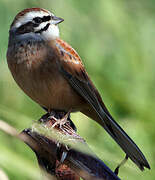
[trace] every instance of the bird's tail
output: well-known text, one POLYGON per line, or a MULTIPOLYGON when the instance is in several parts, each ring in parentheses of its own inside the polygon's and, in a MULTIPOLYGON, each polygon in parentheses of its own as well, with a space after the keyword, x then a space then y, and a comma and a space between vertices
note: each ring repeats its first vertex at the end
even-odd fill
POLYGON ((138 147, 133 141, 126 133, 118 124, 111 116, 109 113, 105 112, 105 110, 101 107, 100 109, 96 111, 98 115, 99 116, 95 116, 94 114, 94 110, 92 109, 91 113, 86 111, 84 112, 83 113, 97 121, 111 136, 119 145, 132 161, 142 170, 144 170, 144 166, 145 167, 149 169, 150 169, 150 167, 145 157, 141 151, 138 147))

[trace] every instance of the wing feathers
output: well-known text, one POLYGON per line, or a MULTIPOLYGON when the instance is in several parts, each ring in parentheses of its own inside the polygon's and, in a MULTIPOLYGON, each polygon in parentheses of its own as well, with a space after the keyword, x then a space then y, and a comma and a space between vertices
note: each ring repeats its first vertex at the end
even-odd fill
MULTIPOLYGON (((120 146, 124 151, 137 166, 142 170, 144 170, 144 166, 150 169, 150 167, 145 157, 138 147, 133 141, 125 132, 114 120, 106 108, 97 90, 89 78, 85 70, 80 58, 72 48, 66 43, 61 40, 58 41, 59 46, 61 46, 60 51, 61 51, 65 54, 66 49, 65 49, 67 46, 67 49, 70 54, 71 55, 64 55, 63 56, 61 60, 61 65, 60 69, 65 78, 67 79, 70 84, 75 90, 75 91, 83 97, 92 107, 96 112, 96 118, 93 120, 96 120, 99 124, 103 126, 104 128, 120 146), (73 57, 74 54, 74 59, 73 57), (75 59, 76 56, 76 61, 75 59), (68 59, 63 59, 66 58, 68 59)), ((89 113, 85 113, 88 114, 89 116, 89 113)))

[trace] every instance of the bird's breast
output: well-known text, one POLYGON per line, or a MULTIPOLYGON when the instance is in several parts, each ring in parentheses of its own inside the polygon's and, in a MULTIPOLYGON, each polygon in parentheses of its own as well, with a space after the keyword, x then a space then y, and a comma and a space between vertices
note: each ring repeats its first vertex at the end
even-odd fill
POLYGON ((14 78, 17 83, 22 90, 32 99, 39 104, 49 109, 66 110, 72 109, 74 112, 81 109, 85 102, 82 97, 78 95, 63 76, 59 70, 57 62, 57 57, 54 52, 54 50, 51 51, 50 56, 47 53, 46 48, 41 49, 38 47, 31 47, 31 51, 27 49, 27 50, 21 49, 23 50, 18 51, 16 55, 10 56, 8 54, 8 64, 14 78))

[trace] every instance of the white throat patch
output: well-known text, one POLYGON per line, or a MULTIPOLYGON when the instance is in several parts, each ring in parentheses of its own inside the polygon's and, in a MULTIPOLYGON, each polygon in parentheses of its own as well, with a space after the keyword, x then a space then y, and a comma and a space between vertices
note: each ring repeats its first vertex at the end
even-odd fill
POLYGON ((43 37, 44 38, 47 40, 53 40, 57 38, 58 36, 59 38, 59 30, 58 26, 50 24, 50 25, 47 30, 42 32, 41 34, 43 37))

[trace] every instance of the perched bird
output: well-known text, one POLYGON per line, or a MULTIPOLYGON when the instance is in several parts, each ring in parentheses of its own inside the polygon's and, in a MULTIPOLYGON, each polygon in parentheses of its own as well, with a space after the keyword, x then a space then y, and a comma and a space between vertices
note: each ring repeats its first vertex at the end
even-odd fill
POLYGON ((111 136, 136 165, 142 170, 145 167, 151 169, 145 157, 138 147, 126 133, 117 123, 110 114, 104 104, 98 91, 93 84, 88 75, 85 69, 80 57, 77 53, 71 46, 61 39, 59 37, 59 31, 58 24, 62 22, 63 18, 56 17, 53 13, 41 8, 29 8, 31 9, 26 9, 17 14, 11 25, 9 33, 9 41, 7 53, 7 60, 9 68, 16 82, 23 91, 31 98, 41 106, 49 111, 56 110, 71 112, 79 111, 91 118, 100 124, 111 136))

